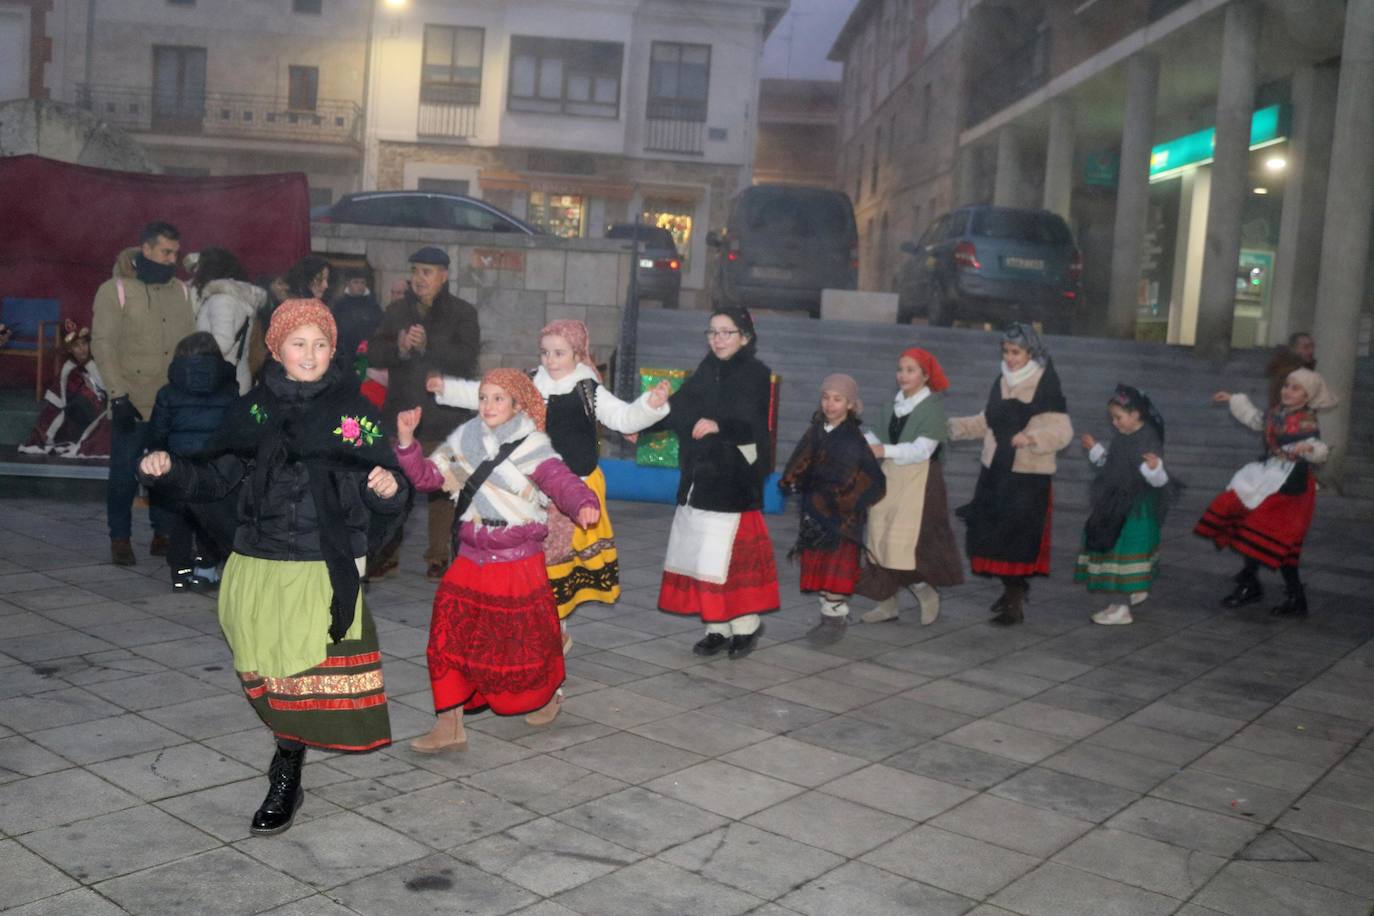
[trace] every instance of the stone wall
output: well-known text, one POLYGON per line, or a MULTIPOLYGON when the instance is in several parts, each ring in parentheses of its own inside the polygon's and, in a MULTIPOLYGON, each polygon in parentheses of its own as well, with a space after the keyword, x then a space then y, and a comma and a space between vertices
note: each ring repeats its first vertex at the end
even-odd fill
POLYGON ((426 245, 442 247, 451 257, 450 290, 477 307, 482 333, 481 363, 483 370, 500 366, 530 368, 538 364, 538 332, 546 322, 566 317, 586 321, 590 332, 592 356, 601 363, 617 345, 622 310, 629 281, 630 243, 604 240, 565 240, 550 236, 523 236, 350 225, 315 224, 312 228, 312 249, 341 263, 355 263, 362 257, 374 273, 374 289, 382 300, 393 281, 409 277, 408 255, 426 245))

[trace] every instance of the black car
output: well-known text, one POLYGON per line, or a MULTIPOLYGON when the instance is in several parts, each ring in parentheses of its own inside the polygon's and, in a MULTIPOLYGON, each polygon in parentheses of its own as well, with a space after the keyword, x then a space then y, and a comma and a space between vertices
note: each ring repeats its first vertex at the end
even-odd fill
POLYGON ((475 198, 457 194, 420 191, 377 191, 349 194, 330 205, 311 209, 311 221, 329 223, 347 223, 395 227, 405 227, 534 235, 543 234, 541 230, 500 209, 475 198))
POLYGON ((909 322, 916 316, 925 316, 931 325, 948 326, 957 320, 1001 322, 1016 319, 1039 321, 1049 332, 1068 332, 1080 300, 1081 257, 1066 221, 1050 211, 981 205, 957 209, 936 219, 917 242, 905 242, 900 248, 909 255, 898 276, 898 321, 909 322))
POLYGON ((638 227, 639 257, 637 272, 638 298, 660 301, 665 308, 678 308, 681 280, 681 260, 674 238, 669 230, 659 227, 627 223, 611 225, 604 236, 608 239, 631 240, 635 238, 638 227))
POLYGON ((821 188, 781 185, 757 185, 742 190, 732 201, 725 229, 707 234, 707 244, 719 250, 711 296, 716 304, 805 311, 818 318, 822 289, 854 290, 857 285, 857 233, 851 201, 843 192, 821 188))

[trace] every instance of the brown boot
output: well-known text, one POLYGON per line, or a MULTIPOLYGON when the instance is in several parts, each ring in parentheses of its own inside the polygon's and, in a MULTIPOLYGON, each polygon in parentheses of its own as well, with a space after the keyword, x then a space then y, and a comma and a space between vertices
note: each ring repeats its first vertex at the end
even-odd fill
POLYGON ((162 534, 155 534, 151 540, 149 550, 151 556, 158 557, 166 556, 169 543, 167 536, 162 534))
POLYGON ((122 566, 136 566, 136 558, 129 538, 111 538, 111 561, 113 565, 122 566))
POLYGON ((551 700, 540 709, 525 716, 525 720, 529 725, 538 727, 547 726, 555 720, 561 710, 562 690, 556 692, 551 700))
POLYGON ((432 754, 447 750, 464 751, 467 746, 467 738, 462 720, 462 708, 458 707, 438 714, 435 726, 429 734, 413 739, 410 743, 410 749, 422 753, 432 754))

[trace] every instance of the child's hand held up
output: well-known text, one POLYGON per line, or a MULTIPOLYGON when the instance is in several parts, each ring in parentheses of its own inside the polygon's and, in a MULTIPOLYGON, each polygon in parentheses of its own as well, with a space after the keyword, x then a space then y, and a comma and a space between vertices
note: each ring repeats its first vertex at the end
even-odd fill
POLYGON ((1085 433, 1080 438, 1081 446, 1086 450, 1090 450, 1097 444, 1097 440, 1091 434, 1085 433))
POLYGON ((1153 453, 1145 453, 1142 457, 1145 464, 1151 471, 1156 470, 1160 466, 1161 460, 1157 454, 1153 453))
POLYGON ((658 408, 663 406, 667 401, 671 393, 671 388, 669 382, 665 380, 660 382, 651 389, 648 400, 648 405, 653 408, 658 408))
POLYGON ((414 433, 421 420, 422 408, 418 406, 399 413, 397 417, 397 442, 400 447, 407 448, 414 440, 414 433))

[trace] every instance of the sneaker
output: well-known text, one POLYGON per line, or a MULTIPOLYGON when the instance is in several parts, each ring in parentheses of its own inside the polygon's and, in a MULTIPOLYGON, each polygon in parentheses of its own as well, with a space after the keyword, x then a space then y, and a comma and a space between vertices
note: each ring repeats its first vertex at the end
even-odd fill
POLYGON ((136 566, 136 558, 129 538, 111 538, 111 563, 118 566, 136 566))
POLYGON ((848 624, 848 615, 823 615, 818 623, 806 634, 806 638, 809 643, 816 645, 830 645, 841 639, 845 634, 848 624))
POLYGON ((1149 591, 1143 591, 1129 594, 1129 606, 1137 606, 1144 603, 1149 598, 1149 591))
POLYGON ((1128 625, 1134 621, 1127 605, 1121 604, 1113 604, 1103 610, 1093 614, 1091 618, 1094 623, 1102 625, 1128 625))

